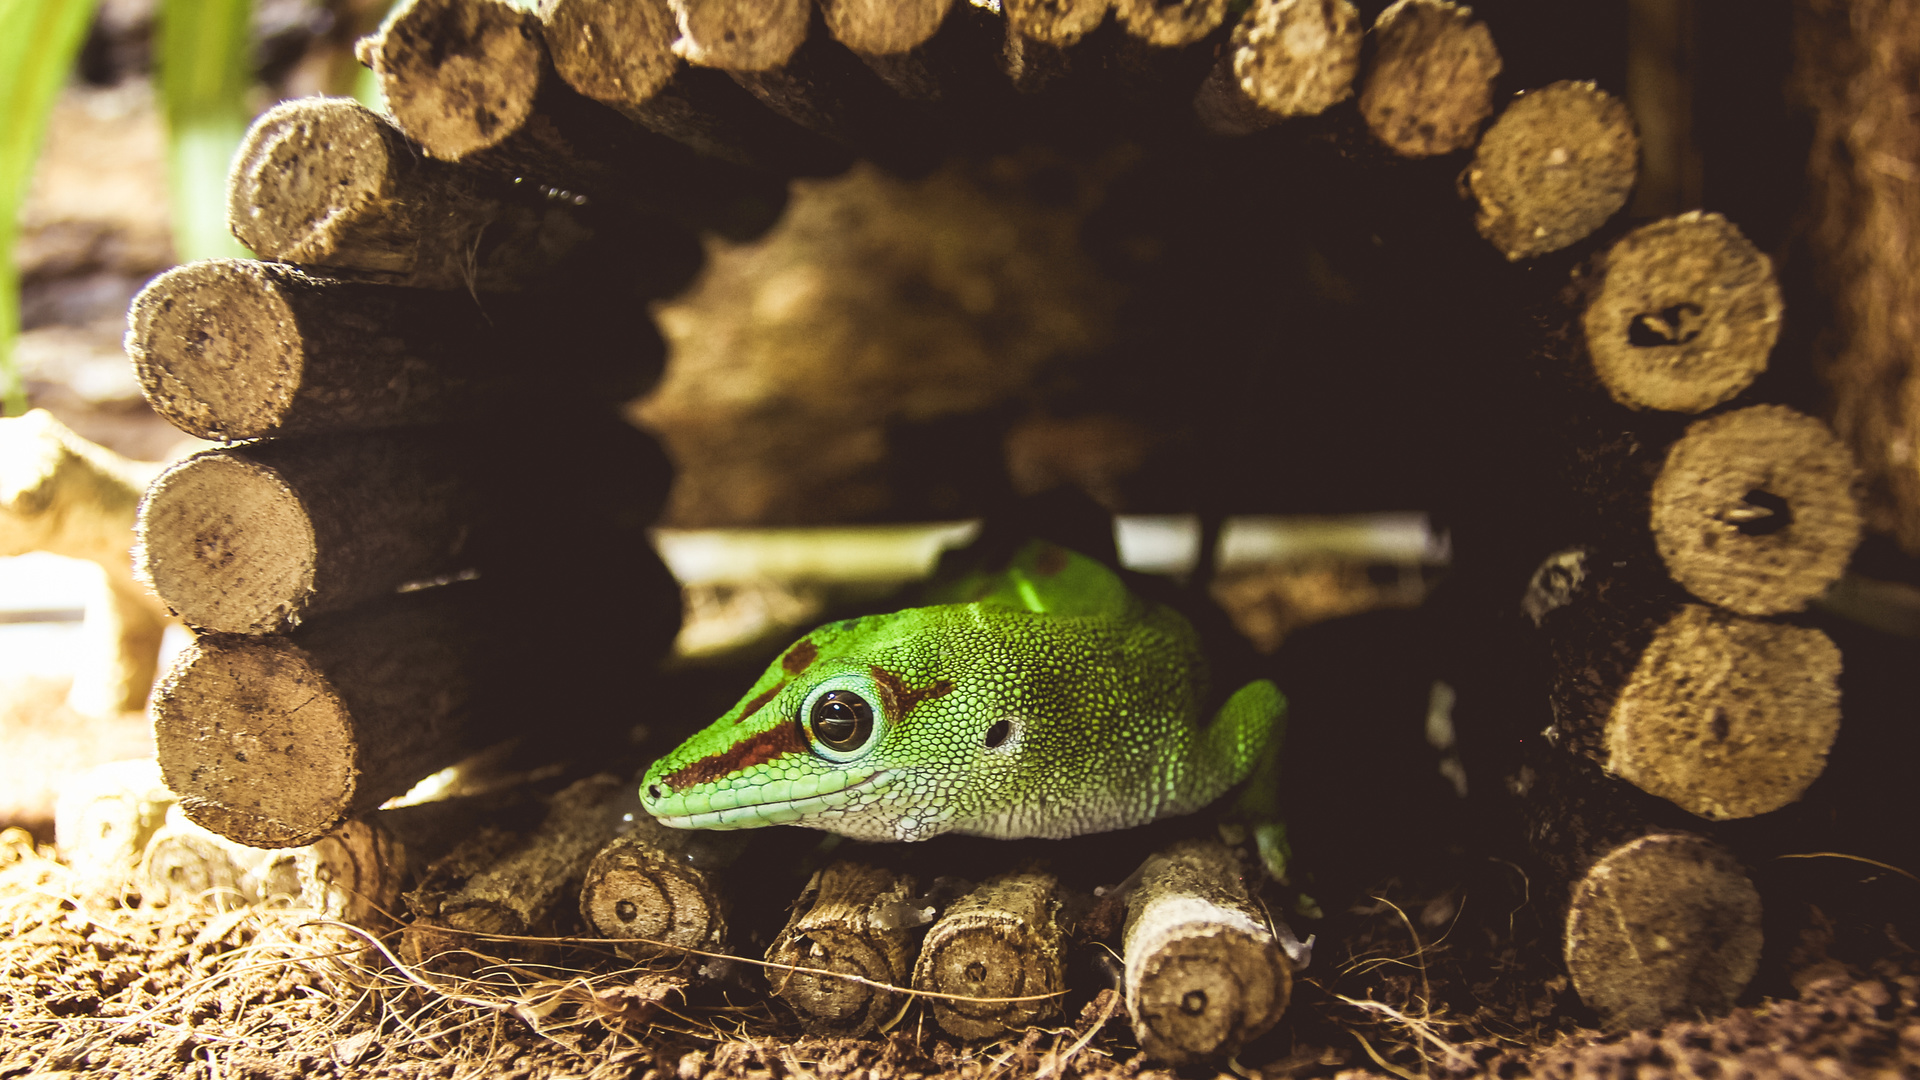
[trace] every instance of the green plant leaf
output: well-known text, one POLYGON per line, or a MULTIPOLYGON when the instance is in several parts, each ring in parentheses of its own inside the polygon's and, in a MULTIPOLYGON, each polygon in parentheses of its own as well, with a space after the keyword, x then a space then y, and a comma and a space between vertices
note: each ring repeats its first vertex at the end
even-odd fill
POLYGON ((169 129, 169 170, 175 251, 180 260, 248 254, 230 234, 226 219, 226 183, 230 162, 252 117, 246 98, 252 79, 251 23, 253 0, 164 0, 159 14, 157 56, 161 98, 169 129))
POLYGON ((25 412, 25 394, 13 352, 19 329, 19 288, 14 253, 20 211, 51 110, 91 19, 96 0, 0 0, 0 394, 6 416, 25 412))

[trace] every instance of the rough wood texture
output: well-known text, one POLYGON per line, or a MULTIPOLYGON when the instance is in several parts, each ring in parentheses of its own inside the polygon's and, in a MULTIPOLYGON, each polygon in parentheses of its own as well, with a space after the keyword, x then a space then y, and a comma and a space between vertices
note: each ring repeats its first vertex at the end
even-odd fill
POLYGON ((55 840, 62 860, 72 869, 75 893, 84 898, 115 904, 139 893, 133 879, 150 838, 163 825, 176 797, 164 784, 156 761, 144 759, 110 762, 68 777, 61 787, 55 810, 55 840))
POLYGON ((1014 87, 1023 94, 1040 92, 1065 74, 1071 65, 1068 51, 1102 24, 1112 6, 1112 0, 1007 0, 1002 5, 1005 27, 1004 68, 1014 87))
POLYGON ((1443 0, 1399 0, 1384 11, 1374 23, 1375 55, 1363 78, 1359 101, 1360 113, 1377 138, 1403 157, 1424 157, 1453 152, 1470 146, 1492 108, 1493 83, 1503 64, 1486 25, 1474 19, 1471 9, 1443 0))
POLYGON ((134 516, 142 489, 161 468, 157 463, 135 462, 78 436, 47 411, 37 408, 20 417, 0 418, 0 557, 42 551, 92 562, 101 568, 101 589, 87 602, 82 645, 67 703, 82 715, 103 716, 143 709, 154 681, 159 648, 169 618, 161 603, 135 578, 129 553, 134 516))
POLYGON ((222 909, 232 909, 276 897, 291 898, 300 895, 293 851, 269 850, 237 843, 199 826, 182 814, 181 805, 170 807, 165 824, 153 834, 146 845, 135 880, 143 904, 160 905, 206 904, 222 909))
MULTIPOLYGON (((913 988, 975 998, 1004 998, 1051 994, 1064 990, 1067 932, 1056 879, 1045 873, 1015 873, 992 878, 955 903, 927 933, 914 968, 913 988)), ((943 1030, 964 1039, 990 1038, 1059 1013, 1059 998, 1043 997, 1036 1000, 980 1003, 937 998, 928 999, 928 1007, 943 1030)))
POLYGON ((957 0, 825 0, 819 5, 828 33, 855 54, 894 92, 907 101, 940 101, 948 93, 940 74, 928 60, 924 49, 946 20, 957 0))
POLYGON ((183 265, 156 278, 136 297, 129 315, 128 351, 149 403, 176 428, 206 439, 237 440, 347 428, 429 423, 466 417, 503 393, 508 362, 501 337, 466 294, 317 278, 283 265, 217 258, 183 265))
POLYGON ((1230 1056, 1275 1024, 1285 1009, 1291 988, 1292 968, 1266 927, 1265 917, 1249 898, 1235 854, 1216 841, 1189 841, 1148 858, 1130 898, 1122 938, 1125 961, 1126 1002, 1140 1046, 1149 1056, 1176 1066, 1230 1056))
POLYGON ((449 853, 462 840, 487 828, 531 827, 532 800, 522 792, 502 796, 497 793, 468 795, 381 810, 347 821, 310 845, 293 853, 302 904, 328 917, 380 932, 393 927, 402 916, 401 897, 427 866, 449 853))
POLYGON ((448 973, 470 971, 474 962, 461 951, 469 949, 503 959, 535 959, 544 953, 539 943, 496 940, 476 935, 530 935, 554 928, 554 919, 566 909, 565 900, 577 889, 590 862, 618 831, 626 781, 604 774, 583 779, 556 794, 538 828, 503 845, 488 839, 483 845, 497 853, 488 858, 470 858, 457 850, 429 870, 424 881, 404 897, 415 918, 402 935, 400 953, 406 961, 448 973))
POLYGON ((1795 4, 1796 91, 1811 113, 1814 130, 1809 166, 1808 241, 1816 263, 1811 273, 1831 305, 1832 318, 1819 320, 1830 330, 1816 344, 1818 368, 1831 391, 1831 419, 1841 438, 1855 451, 1864 475, 1869 526, 1894 536, 1909 555, 1920 555, 1920 318, 1920 190, 1913 182, 1920 169, 1920 10, 1904 0, 1802 0, 1795 4))
POLYGON ((1548 739, 1696 815, 1716 819, 1748 817, 1794 803, 1823 769, 1839 723, 1840 653, 1820 630, 1734 615, 1698 604, 1681 604, 1617 570, 1609 555, 1574 549, 1551 556, 1535 574, 1524 607, 1546 636, 1551 657, 1550 696, 1554 720, 1548 739))
POLYGON ((390 122, 349 98, 305 98, 279 103, 255 121, 234 160, 228 187, 228 220, 235 237, 263 259, 350 270, 396 284, 439 289, 513 290, 549 271, 592 234, 561 203, 532 207, 525 198, 513 199, 474 171, 454 168, 423 155, 390 122))
MULTIPOLYGON (((905 986, 912 974, 919 913, 908 900, 916 891, 911 877, 867 864, 839 860, 814 875, 795 903, 790 920, 765 954, 769 963, 826 970, 894 986, 905 986)), ((906 995, 861 983, 798 972, 769 969, 766 973, 774 993, 793 1007, 811 1033, 855 1037, 867 1034, 893 1019, 908 1003, 906 995)))
POLYGON ((686 958, 679 948, 724 953, 728 944, 728 903, 720 876, 745 846, 740 835, 669 829, 643 813, 635 815, 633 831, 614 840, 597 853, 585 874, 579 897, 580 916, 594 933, 610 938, 642 938, 665 946, 636 942, 622 942, 616 949, 630 958, 688 959, 698 965, 702 958, 686 958))
POLYGON ((186 649, 159 688, 153 706, 156 745, 163 774, 192 820, 235 841, 268 848, 311 844, 347 818, 366 813, 472 750, 484 737, 472 686, 478 646, 474 638, 484 614, 478 587, 458 584, 397 596, 355 611, 316 620, 292 636, 202 636, 186 649))
POLYGON ((1763 615, 1801 610, 1843 574, 1861 534, 1861 518, 1853 492, 1856 475, 1852 455, 1822 422, 1783 406, 1764 404, 1695 421, 1670 449, 1651 490, 1651 522, 1655 543, 1670 574, 1698 598, 1742 614, 1763 615))
POLYGON ((741 72, 769 71, 784 66, 807 38, 811 7, 807 0, 670 0, 681 34, 673 49, 691 63, 741 72))
POLYGON ((1290 117, 1316 115, 1352 95, 1360 58, 1362 27, 1357 9, 1346 0, 1257 0, 1236 23, 1229 42, 1195 96, 1194 107, 1202 126, 1216 135, 1246 135, 1290 117))
POLYGON ((1589 82, 1562 81, 1518 96, 1502 113, 1479 143, 1466 179, 1479 205, 1475 227, 1512 261, 1529 258, 1563 248, 1589 235, 1624 206, 1638 172, 1640 145, 1626 105, 1589 82))
POLYGON ((1180 48, 1200 42, 1224 21, 1229 7, 1228 0, 1114 0, 1113 7, 1116 18, 1130 36, 1151 46, 1162 48, 1180 48))
POLYGON ((190 626, 225 633, 265 633, 290 629, 318 614, 342 611, 415 582, 452 574, 470 566, 469 539, 482 520, 481 478, 474 475, 474 448, 461 434, 429 429, 267 442, 240 448, 203 451, 172 466, 155 481, 142 505, 136 550, 137 570, 164 602, 190 626))
POLYGON ((1723 216, 1695 211, 1642 226, 1615 243, 1599 263, 1581 324, 1593 368, 1615 401, 1631 407, 1696 413, 1733 398, 1764 370, 1779 333, 1783 304, 1770 262, 1723 216))

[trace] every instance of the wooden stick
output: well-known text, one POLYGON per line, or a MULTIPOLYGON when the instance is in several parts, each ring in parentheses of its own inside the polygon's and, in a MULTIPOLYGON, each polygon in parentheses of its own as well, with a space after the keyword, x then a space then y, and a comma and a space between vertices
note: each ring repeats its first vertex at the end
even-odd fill
POLYGON ((617 777, 601 774, 578 781, 555 795, 539 828, 503 843, 493 836, 480 840, 488 855, 482 858, 473 848, 458 850, 436 863, 404 900, 415 917, 402 934, 400 953, 407 961, 442 973, 469 974, 480 963, 462 950, 510 960, 537 961, 548 953, 541 943, 477 938, 473 934, 524 936, 555 928, 554 921, 566 908, 565 899, 578 887, 590 862, 620 828, 619 806, 627 784, 617 777))
MULTIPOLYGON (((1067 931, 1056 879, 1045 873, 1014 873, 992 878, 955 903, 927 933, 914 968, 913 988, 971 998, 1005 998, 1049 994, 1063 990, 1067 931)), ((987 1039, 1058 1013, 1057 997, 1025 1001, 983 1003, 931 997, 927 1004, 937 1023, 949 1033, 964 1039, 987 1039)))
POLYGON ((956 0, 824 0, 819 4, 828 32, 857 56, 894 91, 909 100, 932 101, 941 99, 944 88, 919 51, 940 29, 956 0))
POLYGON ((1503 65, 1486 24, 1474 19, 1471 9, 1443 0, 1398 0, 1378 17, 1373 28, 1376 53, 1362 80, 1359 109, 1369 128, 1385 145, 1404 157, 1425 157, 1454 152, 1472 144, 1482 122, 1491 114, 1493 83, 1503 65))
POLYGON ((1162 48, 1180 48, 1197 43, 1209 35, 1224 21, 1228 8, 1228 0, 1177 0, 1168 4, 1155 0, 1114 0, 1113 9, 1117 19, 1131 36, 1151 46, 1162 48))
POLYGON ((1783 304, 1770 261, 1721 215, 1692 212, 1640 227, 1616 243, 1597 264, 1591 295, 1581 319, 1586 346, 1597 374, 1615 401, 1634 408, 1696 413, 1734 398, 1764 370, 1779 333, 1783 304))
POLYGON ((1291 988, 1292 968, 1266 927, 1266 918, 1249 898, 1235 854, 1216 841, 1187 841, 1147 858, 1129 903, 1122 937, 1126 966, 1126 1001, 1141 1048, 1152 1058, 1177 1066, 1230 1056, 1271 1027, 1285 1010, 1291 988))
POLYGON ((167 821, 148 841, 135 879, 143 904, 174 906, 206 901, 225 911, 276 897, 298 897, 300 890, 292 852, 239 844, 199 826, 183 814, 178 804, 168 810, 167 821))
POLYGON ((765 972, 775 994, 795 1009, 810 1033, 854 1037, 870 1033, 899 1014, 907 1001, 904 994, 877 989, 871 982, 900 986, 911 976, 919 913, 908 900, 916 890, 911 877, 874 866, 842 860, 815 874, 794 904, 791 918, 765 954, 770 963, 831 971, 870 980, 870 984, 771 968, 765 972))
POLYGON ((593 932, 608 938, 644 938, 668 944, 664 948, 635 941, 615 946, 621 954, 636 959, 700 960, 674 948, 724 953, 728 945, 728 903, 720 874, 737 858, 746 841, 740 835, 669 829, 645 814, 636 814, 633 831, 612 841, 597 854, 586 871, 579 898, 580 916, 593 932))
POLYGON ((1231 39, 1194 98, 1195 112, 1204 128, 1218 135, 1247 135, 1290 117, 1316 115, 1353 94, 1353 83, 1359 67, 1362 32, 1358 11, 1346 0, 1257 0, 1236 23, 1231 39))
POLYGON ((286 631, 322 613, 345 610, 414 582, 453 574, 472 565, 471 535, 485 526, 474 445, 459 433, 416 429, 399 432, 357 433, 347 437, 273 441, 240 448, 203 451, 176 464, 155 481, 141 507, 136 552, 138 572, 170 608, 192 626, 230 634, 286 631))
POLYGON ((1548 558, 1534 576, 1524 608, 1547 636, 1553 664, 1550 691, 1554 720, 1548 739, 1695 815, 1721 820, 1765 813, 1796 801, 1823 769, 1839 724, 1840 654, 1826 635, 1816 629, 1737 616, 1695 603, 1681 603, 1633 579, 1606 552, 1571 549, 1548 558))
POLYGON ((359 610, 313 621, 293 636, 203 636, 187 648, 159 688, 153 706, 156 745, 163 774, 193 821, 237 842, 270 848, 311 844, 348 818, 368 812, 476 747, 488 735, 474 687, 480 627, 487 621, 484 590, 477 585, 456 584, 393 597, 359 610))
POLYGON ((510 344, 490 329, 470 296, 309 276, 288 266, 219 258, 186 264, 157 277, 135 299, 129 317, 128 351, 150 404, 175 427, 205 439, 236 440, 348 428, 430 423, 471 416, 504 390, 510 344))
POLYGON ((1529 258, 1566 247, 1592 233, 1624 206, 1638 174, 1639 140, 1625 105, 1590 82, 1563 81, 1518 96, 1503 112, 1478 145, 1466 180, 1479 204, 1476 229, 1510 260, 1529 258))
POLYGON ((505 186, 487 182, 483 174, 429 159, 388 121, 349 98, 305 98, 279 103, 255 121, 235 158, 228 185, 228 221, 237 239, 264 259, 349 270, 394 284, 443 289, 515 290, 549 272, 592 235, 563 204, 534 206, 524 197, 509 200, 505 186))
POLYGON ((133 880, 150 837, 162 826, 177 797, 163 784, 158 764, 150 758, 105 763, 67 778, 61 785, 55 811, 55 839, 62 860, 73 870, 78 895, 114 905, 140 893, 133 880))
POLYGON ((1670 448, 1652 489, 1652 532, 1668 572, 1698 598, 1742 614, 1761 615, 1800 611, 1842 575, 1861 536, 1862 520, 1853 491, 1857 475, 1851 454, 1823 423, 1783 406, 1764 404, 1699 420, 1670 448))
POLYGON ((329 917, 377 931, 389 930, 402 912, 401 898, 429 865, 448 854, 460 841, 485 829, 532 828, 534 802, 522 791, 458 796, 442 800, 378 810, 343 823, 307 847, 295 849, 295 866, 300 882, 300 897, 303 904, 329 917))
POLYGON ((1002 7, 1006 24, 1005 64, 1008 77, 1020 93, 1032 93, 1042 90, 1068 69, 1067 51, 1104 22, 1113 0, 1004 0, 1002 7))

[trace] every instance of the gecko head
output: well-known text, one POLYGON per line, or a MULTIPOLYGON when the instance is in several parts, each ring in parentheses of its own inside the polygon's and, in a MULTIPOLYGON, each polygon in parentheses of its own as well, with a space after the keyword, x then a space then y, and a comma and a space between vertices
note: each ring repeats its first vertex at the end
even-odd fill
POLYGON ((982 788, 981 761, 1004 760, 1019 750, 1015 721, 980 713, 959 689, 966 676, 952 661, 954 628, 950 608, 924 608, 838 623, 817 630, 785 650, 734 708, 651 766, 641 780, 641 803, 662 824, 683 828, 733 829, 793 823, 869 840, 912 840, 944 832, 966 799, 958 796, 982 788))

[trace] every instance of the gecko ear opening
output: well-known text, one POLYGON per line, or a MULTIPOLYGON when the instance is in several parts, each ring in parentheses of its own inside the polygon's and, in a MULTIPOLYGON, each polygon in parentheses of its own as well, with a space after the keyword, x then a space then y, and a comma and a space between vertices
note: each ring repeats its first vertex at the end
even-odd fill
POLYGON ((1012 732, 1012 723, 1008 720, 1002 719, 995 722, 988 730, 985 737, 985 746, 990 749, 996 748, 1005 742, 1012 732))

